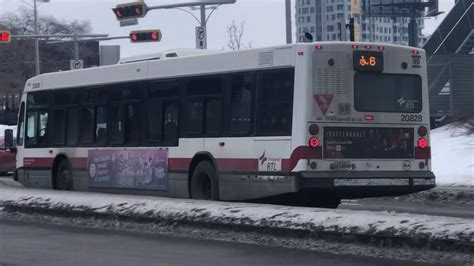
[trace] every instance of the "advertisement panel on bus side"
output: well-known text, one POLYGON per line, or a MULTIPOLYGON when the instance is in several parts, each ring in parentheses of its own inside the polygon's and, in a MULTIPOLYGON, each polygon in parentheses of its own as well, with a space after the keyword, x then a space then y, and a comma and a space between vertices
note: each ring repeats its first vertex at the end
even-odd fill
POLYGON ((137 150, 88 150, 88 162, 89 186, 94 187, 121 188, 148 189, 153 189, 166 190, 168 186, 168 149, 139 149, 137 150))

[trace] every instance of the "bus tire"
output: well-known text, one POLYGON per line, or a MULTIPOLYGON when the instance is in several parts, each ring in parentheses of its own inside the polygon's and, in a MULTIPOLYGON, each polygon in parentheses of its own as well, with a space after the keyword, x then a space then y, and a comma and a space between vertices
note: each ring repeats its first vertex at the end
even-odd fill
POLYGON ((59 164, 57 169, 56 176, 56 189, 59 190, 64 190, 68 191, 73 190, 73 177, 71 168, 68 160, 67 159, 63 159, 59 164))
POLYGON ((218 180, 216 172, 213 166, 210 162, 206 161, 202 161, 197 164, 192 174, 190 185, 190 195, 192 199, 213 200, 219 200, 219 191, 218 180))

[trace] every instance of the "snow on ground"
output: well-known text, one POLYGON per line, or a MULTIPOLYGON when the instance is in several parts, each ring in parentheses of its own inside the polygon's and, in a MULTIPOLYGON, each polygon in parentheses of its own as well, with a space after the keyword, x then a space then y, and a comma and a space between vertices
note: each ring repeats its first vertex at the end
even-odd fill
POLYGON ((47 190, 16 188, 0 185, 0 206, 10 206, 42 209, 48 211, 55 210, 60 212, 73 211, 83 216, 94 215, 107 215, 127 217, 139 220, 148 219, 155 221, 165 221, 182 222, 215 225, 240 226, 244 225, 258 231, 263 228, 271 229, 300 230, 327 233, 366 235, 375 235, 387 237, 401 237, 409 239, 425 239, 435 241, 455 240, 471 245, 474 241, 474 222, 468 219, 432 216, 389 212, 383 211, 379 212, 323 209, 239 203, 200 201, 185 199, 173 199, 157 197, 115 195, 85 192, 66 192, 47 190))
POLYGON ((457 128, 451 125, 447 125, 431 131, 432 161, 432 166, 436 179, 437 184, 444 185, 467 186, 474 186, 474 135, 466 135, 463 129, 457 128))

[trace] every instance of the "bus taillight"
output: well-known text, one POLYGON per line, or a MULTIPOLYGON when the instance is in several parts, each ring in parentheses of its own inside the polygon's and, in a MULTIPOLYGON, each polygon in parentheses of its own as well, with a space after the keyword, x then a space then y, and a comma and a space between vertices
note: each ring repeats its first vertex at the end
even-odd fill
POLYGON ((365 45, 365 47, 364 45, 365 49, 372 49, 372 45, 365 45))
POLYGON ((428 131, 426 127, 424 126, 422 126, 418 128, 418 135, 422 137, 426 136, 426 135, 428 131))
POLYGON ((354 49, 358 49, 359 47, 359 45, 353 44, 352 47, 354 49))
POLYGON ((418 147, 422 149, 426 148, 428 146, 428 142, 426 138, 422 137, 418 139, 418 147))
POLYGON ((316 50, 322 50, 323 46, 322 48, 322 45, 319 44, 315 46, 316 50))
POLYGON ((310 138, 309 143, 310 147, 313 148, 317 148, 319 145, 319 138, 314 136, 310 138))
POLYGON ((311 124, 309 128, 309 133, 312 135, 317 135, 319 132, 319 126, 316 124, 311 124))

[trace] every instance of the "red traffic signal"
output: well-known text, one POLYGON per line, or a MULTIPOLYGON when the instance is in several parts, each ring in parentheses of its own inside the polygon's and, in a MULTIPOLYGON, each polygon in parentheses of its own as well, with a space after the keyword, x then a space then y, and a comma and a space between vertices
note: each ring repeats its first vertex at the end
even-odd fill
POLYGON ((140 18, 145 16, 147 12, 147 6, 143 3, 128 3, 124 4, 121 4, 112 9, 118 21, 119 20, 125 20, 129 19, 140 18))
POLYGON ((0 43, 10 43, 11 41, 11 33, 9 31, 1 30, 0 31, 0 43))
POLYGON ((132 43, 145 42, 157 42, 161 41, 162 35, 160 30, 143 30, 139 31, 132 31, 130 34, 130 39, 132 43))

